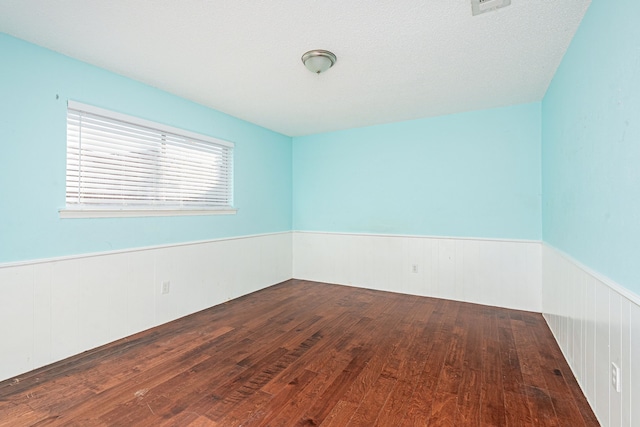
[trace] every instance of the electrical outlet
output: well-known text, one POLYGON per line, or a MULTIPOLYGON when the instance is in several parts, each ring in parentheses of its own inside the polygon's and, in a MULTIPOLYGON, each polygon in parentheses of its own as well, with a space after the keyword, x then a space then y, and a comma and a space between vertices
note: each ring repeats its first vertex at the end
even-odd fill
POLYGON ((162 283, 161 290, 161 294, 168 294, 170 291, 170 281, 163 281, 162 283))
POLYGON ((413 264, 412 267, 412 273, 418 273, 418 266, 417 264, 413 264))
POLYGON ((620 370, 618 366, 614 363, 612 361, 611 366, 611 381, 612 385, 616 392, 620 392, 620 370))

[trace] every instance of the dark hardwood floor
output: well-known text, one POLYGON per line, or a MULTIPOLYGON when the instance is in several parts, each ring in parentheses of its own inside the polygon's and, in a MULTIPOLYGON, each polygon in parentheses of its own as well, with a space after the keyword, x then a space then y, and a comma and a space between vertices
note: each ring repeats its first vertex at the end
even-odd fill
POLYGON ((52 425, 81 426, 513 426, 594 426, 598 424, 541 315, 531 313, 449 301, 309 282, 292 280, 212 308, 0 383, 0 426, 52 425))

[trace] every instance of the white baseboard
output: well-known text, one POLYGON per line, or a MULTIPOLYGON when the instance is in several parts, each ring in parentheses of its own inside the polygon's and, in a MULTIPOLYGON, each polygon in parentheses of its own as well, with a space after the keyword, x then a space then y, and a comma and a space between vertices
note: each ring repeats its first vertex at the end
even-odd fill
POLYGON ((310 232, 293 232, 293 277, 303 279, 396 292, 449 299, 537 312, 541 312, 540 266, 541 242, 506 240, 353 234, 310 232))
POLYGON ((19 263, 15 265, 3 265, 0 269, 0 343, 0 381, 79 353, 291 278, 292 243, 289 232, 160 247, 19 263), (170 281, 169 294, 161 294, 161 284, 170 281))
POLYGON ((625 427, 640 426, 640 338, 640 297, 585 267, 570 257, 544 243, 542 253, 542 300, 543 314, 573 371, 576 378, 602 426, 625 427), (616 392, 611 383, 611 363, 615 363, 621 371, 620 392, 616 392))

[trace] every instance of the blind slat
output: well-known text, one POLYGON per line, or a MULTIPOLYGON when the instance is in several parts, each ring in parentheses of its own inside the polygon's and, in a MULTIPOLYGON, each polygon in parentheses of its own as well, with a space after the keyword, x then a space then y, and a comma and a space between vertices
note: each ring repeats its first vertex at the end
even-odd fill
POLYGON ((211 142, 209 137, 197 138, 190 132, 185 131, 188 136, 161 130, 162 125, 158 125, 158 129, 148 126, 150 122, 144 121, 145 125, 138 125, 134 117, 127 117, 126 121, 96 114, 69 107, 67 117, 67 159, 66 198, 68 207, 79 206, 112 206, 116 209, 128 206, 133 206, 154 209, 188 207, 192 208, 231 207, 233 190, 232 177, 233 145, 222 141, 218 144, 211 142))

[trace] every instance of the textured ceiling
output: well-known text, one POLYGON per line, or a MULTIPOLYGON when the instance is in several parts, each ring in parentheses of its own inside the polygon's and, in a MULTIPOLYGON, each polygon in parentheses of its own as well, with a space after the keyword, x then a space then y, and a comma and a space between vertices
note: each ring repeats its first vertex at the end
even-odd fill
POLYGON ((0 31, 129 77, 281 133, 293 136, 536 101, 541 100, 591 0, 512 0, 511 6, 473 17, 469 0, 274 0, 270 1, 248 0, 0 0, 0 31), (301 64, 300 56, 309 49, 328 49, 339 57, 335 66, 324 74, 314 75, 301 64))

